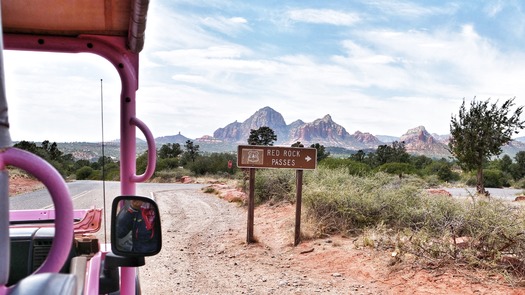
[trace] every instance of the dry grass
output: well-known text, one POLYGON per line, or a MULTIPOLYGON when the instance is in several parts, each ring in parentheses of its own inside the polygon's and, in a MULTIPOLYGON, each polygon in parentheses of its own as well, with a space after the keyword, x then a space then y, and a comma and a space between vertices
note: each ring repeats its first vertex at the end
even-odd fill
MULTIPOLYGON (((306 174, 303 190, 303 202, 308 223, 308 228, 303 230, 304 238, 324 237, 335 234, 354 236, 356 246, 392 251, 392 264, 408 260, 434 267, 451 263, 497 271, 508 275, 516 279, 525 274, 525 213, 521 206, 513 206, 500 201, 474 198, 467 201, 461 201, 445 196, 428 195, 423 188, 427 186, 422 180, 415 177, 403 178, 382 174, 365 177, 351 176, 344 170, 321 168, 306 174)), ((271 178, 271 171, 264 177, 271 178)), ((281 173, 275 179, 283 179, 281 173)))

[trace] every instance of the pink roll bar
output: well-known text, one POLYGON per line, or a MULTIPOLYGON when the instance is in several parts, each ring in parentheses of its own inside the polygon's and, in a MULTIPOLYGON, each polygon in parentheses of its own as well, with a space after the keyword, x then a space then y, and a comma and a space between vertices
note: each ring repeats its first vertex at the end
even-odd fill
POLYGON ((31 35, 4 34, 4 43, 5 49, 66 53, 91 53, 96 54, 104 58, 114 65, 122 81, 120 127, 121 125, 121 195, 135 195, 135 182, 147 180, 153 173, 155 169, 155 145, 153 137, 145 124, 136 118, 136 91, 138 87, 138 53, 132 53, 126 47, 126 37, 110 36, 82 35, 75 37, 37 36, 31 35), (146 137, 148 145, 148 170, 142 176, 136 176, 136 133, 135 128, 129 128, 130 124, 138 127, 146 137))
POLYGON ((55 169, 55 168, 45 161, 34 154, 15 148, 9 148, 0 155, 0 163, 4 165, 11 165, 22 169, 30 173, 42 182, 47 188, 51 196, 57 212, 55 219, 55 234, 53 242, 47 258, 35 273, 55 272, 59 272, 66 261, 68 257, 73 239, 73 206, 67 186, 62 177, 55 169))
MULTIPOLYGON (((122 87, 120 102, 120 129, 121 133, 120 146, 121 153, 120 157, 121 195, 135 195, 136 189, 136 182, 145 180, 150 177, 155 169, 155 161, 156 157, 154 140, 152 135, 142 122, 136 118, 136 91, 138 87, 138 65, 139 53, 128 50, 125 37, 111 36, 80 35, 76 37, 66 37, 13 34, 4 34, 4 49, 67 53, 91 53, 99 55, 109 61, 116 69, 121 79, 122 87), (134 125, 141 129, 146 136, 148 144, 148 167, 143 176, 136 176, 136 129, 129 126, 134 125)), ((131 282, 135 281, 135 268, 123 267, 121 271, 122 281, 131 282)), ((133 284, 123 284, 121 288, 121 294, 133 294, 135 289, 133 284)))
POLYGON ((135 118, 131 118, 131 124, 134 125, 140 129, 146 138, 147 143, 148 147, 148 159, 147 166, 145 172, 141 175, 135 175, 135 174, 130 177, 133 182, 141 182, 145 181, 150 178, 153 174, 155 170, 156 162, 156 150, 154 138, 148 127, 141 121, 137 118, 133 117, 135 118))

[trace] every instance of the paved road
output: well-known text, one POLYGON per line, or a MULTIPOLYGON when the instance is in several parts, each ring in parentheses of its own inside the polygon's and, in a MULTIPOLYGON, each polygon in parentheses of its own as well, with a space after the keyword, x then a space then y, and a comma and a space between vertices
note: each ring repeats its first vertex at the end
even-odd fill
MULTIPOLYGON (((492 197, 500 199, 507 201, 513 201, 519 194, 524 194, 525 190, 521 189, 503 188, 504 189, 498 188, 485 188, 489 192, 492 197)), ((449 192, 455 197, 470 197, 471 195, 475 195, 476 190, 473 186, 468 188, 444 188, 449 192)))
MULTIPOLYGON (((104 198, 106 201, 106 206, 110 209, 113 198, 120 195, 120 182, 112 181, 107 181, 104 183, 101 181, 74 181, 67 184, 73 203, 75 209, 84 209, 94 207, 101 208, 104 198)), ((10 198, 10 210, 36 209, 50 208, 53 206, 52 201, 47 189, 43 189, 36 191, 18 195, 10 198)), ((136 189, 137 195, 150 196, 156 193, 184 188, 186 189, 191 188, 199 189, 203 186, 199 184, 184 184, 162 183, 138 183, 136 189)))
MULTIPOLYGON (((105 200, 105 215, 103 215, 103 220, 107 220, 106 224, 102 228, 97 235, 102 239, 105 231, 109 235, 110 224, 111 216, 110 218, 112 201, 115 197, 120 195, 120 182, 112 181, 107 181, 103 183, 102 181, 76 181, 67 183, 74 209, 79 209, 102 208, 105 200)), ((10 198, 10 210, 47 209, 53 207, 52 199, 46 188, 33 192, 17 195, 10 198)), ((184 189, 189 189, 198 190, 204 186, 200 184, 146 183, 138 183, 136 189, 137 195, 152 197, 163 192, 184 189)))

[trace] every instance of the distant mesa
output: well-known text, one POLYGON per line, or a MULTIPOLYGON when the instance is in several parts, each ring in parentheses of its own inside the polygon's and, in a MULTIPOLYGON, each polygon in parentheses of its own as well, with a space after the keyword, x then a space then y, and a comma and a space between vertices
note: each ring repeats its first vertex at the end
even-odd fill
POLYGON ((434 156, 445 157, 449 157, 450 153, 447 149, 447 145, 444 143, 438 140, 429 133, 426 130, 424 126, 419 126, 409 130, 398 140, 405 143, 405 147, 408 153, 415 154, 420 154, 422 155, 431 154, 434 156))
POLYGON ((400 137, 387 135, 375 135, 376 138, 382 142, 386 144, 389 144, 395 141, 399 141, 400 139, 400 137))
MULTIPOLYGON (((390 144, 395 141, 404 142, 406 150, 411 154, 422 155, 435 158, 450 158, 447 144, 451 135, 440 135, 428 132, 423 125, 410 129, 400 137, 388 135, 373 135, 367 132, 355 131, 352 135, 342 126, 336 123, 329 114, 310 122, 305 122, 299 118, 288 125, 281 114, 269 107, 264 107, 242 122, 235 121, 223 127, 216 129, 212 136, 206 135, 193 139, 186 137, 179 132, 175 135, 165 136, 154 138, 158 149, 164 144, 177 143, 183 147, 188 140, 193 141, 199 145, 201 152, 231 152, 236 151, 239 144, 246 144, 251 130, 266 126, 271 128, 276 134, 278 139, 275 145, 288 146, 300 141, 305 147, 317 143, 323 145, 335 154, 347 154, 360 150, 367 152, 373 151, 380 145, 390 144)), ((76 142, 78 143, 58 143, 60 149, 66 153, 71 153, 75 158, 96 161, 101 155, 101 143, 76 142)), ((513 157, 520 151, 525 151, 525 137, 519 137, 502 147, 503 153, 513 157)), ((104 143, 105 155, 116 159, 120 158, 120 140, 104 143)), ((147 150, 147 143, 143 140, 137 138, 137 155, 141 154, 147 150)))
POLYGON ((240 144, 245 144, 251 130, 266 126, 271 128, 277 134, 277 140, 276 145, 290 145, 299 141, 306 146, 312 144, 319 143, 325 146, 340 147, 357 150, 361 149, 374 148, 382 142, 371 134, 367 133, 358 132, 351 134, 342 126, 333 121, 332 117, 328 114, 323 117, 312 122, 306 123, 299 119, 289 124, 286 123, 282 115, 278 112, 269 107, 264 107, 256 112, 246 120, 241 123, 236 121, 216 130, 213 134, 213 137, 222 141, 240 144))
POLYGON ((196 138, 195 141, 201 143, 222 143, 223 141, 219 139, 213 137, 209 135, 205 135, 199 138, 196 138))
MULTIPOLYGON (((410 129, 400 137, 388 135, 379 135, 375 136, 368 132, 356 131, 351 135, 343 126, 336 123, 329 114, 308 123, 298 119, 288 125, 281 114, 270 107, 266 106, 258 110, 243 122, 235 121, 215 130, 213 136, 205 135, 195 140, 202 148, 213 151, 234 151, 237 145, 246 143, 252 129, 257 129, 264 126, 270 127, 278 137, 275 145, 290 145, 299 141, 306 146, 317 143, 328 147, 353 151, 362 150, 368 151, 375 149, 380 145, 389 144, 395 141, 404 142, 407 152, 412 154, 425 155, 431 157, 443 157, 447 158, 451 156, 447 148, 450 135, 430 134, 423 125, 410 129)), ((525 150, 525 136, 503 147, 503 152, 513 156, 520 150, 525 150)), ((178 135, 161 137, 156 139, 157 145, 170 142, 183 144, 189 139, 179 133, 178 135)))
POLYGON ((173 143, 178 143, 182 145, 182 144, 187 143, 185 142, 192 139, 183 136, 180 131, 177 135, 166 136, 160 137, 155 138, 155 140, 156 144, 160 144, 160 145, 164 144, 173 143))

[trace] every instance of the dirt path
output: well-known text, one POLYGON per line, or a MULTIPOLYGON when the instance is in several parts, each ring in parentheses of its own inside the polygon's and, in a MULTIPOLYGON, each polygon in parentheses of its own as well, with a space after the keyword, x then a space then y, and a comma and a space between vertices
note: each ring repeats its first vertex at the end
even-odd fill
POLYGON ((397 269, 388 266, 389 253, 365 249, 356 249, 352 240, 339 237, 302 242, 298 247, 292 247, 295 209, 291 206, 268 207, 264 206, 257 208, 255 216, 255 235, 259 243, 246 245, 246 211, 235 204, 226 202, 216 196, 193 190, 179 190, 159 193, 155 197, 160 206, 163 230, 163 248, 159 255, 146 259, 146 266, 141 267, 142 294, 377 294, 525 294, 525 288, 512 288, 503 284, 501 278, 495 277, 488 279, 486 274, 463 272, 453 268, 430 271, 409 268, 397 269))

